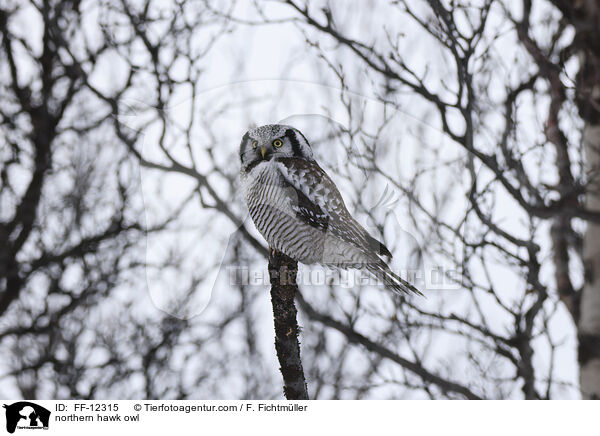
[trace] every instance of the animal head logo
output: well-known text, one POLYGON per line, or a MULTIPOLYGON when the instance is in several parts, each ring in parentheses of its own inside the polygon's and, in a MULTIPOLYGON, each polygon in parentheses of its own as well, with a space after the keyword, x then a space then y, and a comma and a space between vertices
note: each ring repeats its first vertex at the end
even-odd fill
POLYGON ((22 401, 7 405, 2 405, 6 410, 6 428, 9 433, 14 433, 17 428, 22 429, 48 429, 50 416, 51 412, 43 407, 31 402, 22 401))

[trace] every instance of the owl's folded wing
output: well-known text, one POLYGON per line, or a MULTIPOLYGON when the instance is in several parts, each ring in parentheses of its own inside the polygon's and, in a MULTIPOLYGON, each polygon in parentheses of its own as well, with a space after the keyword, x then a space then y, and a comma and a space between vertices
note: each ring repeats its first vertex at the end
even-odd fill
POLYGON ((290 183, 286 187, 290 192, 290 205, 293 211, 296 212, 296 216, 303 222, 322 231, 326 231, 330 228, 331 216, 322 210, 320 206, 313 201, 300 190, 290 183))
POLYGON ((392 256, 387 247, 372 237, 368 233, 348 212, 341 195, 335 184, 317 163, 301 159, 286 158, 279 160, 282 164, 280 168, 285 188, 290 190, 291 207, 296 213, 297 218, 308 224, 325 232, 329 232, 335 236, 360 248, 368 248, 378 254, 392 256))

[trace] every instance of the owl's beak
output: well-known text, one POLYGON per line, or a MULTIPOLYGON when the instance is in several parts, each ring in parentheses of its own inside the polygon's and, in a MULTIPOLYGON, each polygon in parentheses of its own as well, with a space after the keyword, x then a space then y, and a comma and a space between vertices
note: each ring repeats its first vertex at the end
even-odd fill
POLYGON ((261 155, 263 159, 264 159, 264 158, 266 151, 266 147, 262 146, 264 147, 261 147, 261 155))

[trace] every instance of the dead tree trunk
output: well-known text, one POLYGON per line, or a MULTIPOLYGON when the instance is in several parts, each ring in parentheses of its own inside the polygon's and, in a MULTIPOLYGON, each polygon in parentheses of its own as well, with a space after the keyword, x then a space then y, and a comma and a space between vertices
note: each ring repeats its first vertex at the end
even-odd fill
POLYGON ((298 289, 296 281, 297 271, 297 262, 282 253, 275 250, 270 250, 269 261, 269 269, 271 288, 271 296, 274 316, 275 332, 275 346, 284 383, 284 395, 289 400, 309 400, 300 354, 300 348, 298 339, 299 329, 297 322, 297 310, 295 306, 295 296, 298 289))

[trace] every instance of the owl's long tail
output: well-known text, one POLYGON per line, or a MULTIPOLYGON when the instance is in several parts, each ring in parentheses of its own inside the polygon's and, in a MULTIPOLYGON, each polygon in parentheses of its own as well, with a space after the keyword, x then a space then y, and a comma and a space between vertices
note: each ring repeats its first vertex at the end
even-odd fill
POLYGON ((415 293, 416 295, 424 296, 420 291, 411 284, 392 271, 389 267, 383 260, 379 259, 379 262, 367 263, 366 269, 377 278, 380 279, 395 292, 400 295, 415 293))

